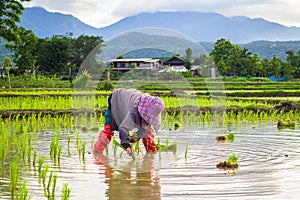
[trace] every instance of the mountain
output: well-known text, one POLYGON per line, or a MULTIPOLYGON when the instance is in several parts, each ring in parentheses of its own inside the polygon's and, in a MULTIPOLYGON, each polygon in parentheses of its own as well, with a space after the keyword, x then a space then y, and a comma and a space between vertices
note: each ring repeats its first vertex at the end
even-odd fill
POLYGON ((22 16, 21 15, 21 20, 20 25, 28 29, 31 29, 37 36, 41 38, 50 37, 54 35, 62 35, 68 32, 73 32, 74 36, 78 36, 82 34, 91 35, 98 35, 99 31, 98 29, 88 25, 82 22, 76 18, 71 15, 63 14, 55 12, 49 12, 45 9, 40 7, 33 7, 31 8, 26 8, 22 16))
POLYGON ((261 18, 254 18, 254 19, 242 16, 238 17, 228 17, 215 13, 191 12, 167 12, 141 13, 137 15, 127 17, 109 26, 98 29, 85 24, 71 15, 49 12, 42 8, 38 7, 34 7, 32 8, 27 8, 21 18, 21 25, 28 29, 32 29, 34 33, 40 37, 50 37, 55 34, 64 34, 67 32, 73 32, 74 36, 77 36, 83 33, 87 35, 96 35, 103 36, 105 40, 116 34, 133 29, 147 27, 159 27, 174 30, 182 33, 192 38, 197 41, 206 42, 214 42, 218 39, 223 38, 229 39, 232 43, 245 43, 260 40, 278 41, 295 40, 300 40, 300 27, 289 27, 276 23, 265 20, 261 18))
POLYGON ((125 18, 109 26, 100 29, 103 36, 108 36, 128 30, 137 28, 148 27, 160 27, 178 31, 192 38, 197 41, 202 41, 206 42, 208 41, 213 42, 221 38, 226 38, 235 43, 244 43, 259 40, 300 40, 300 28, 296 27, 288 27, 275 23, 270 22, 260 18, 253 19, 246 17, 228 17, 215 13, 187 12, 157 12, 155 13, 143 13, 133 16, 125 18))

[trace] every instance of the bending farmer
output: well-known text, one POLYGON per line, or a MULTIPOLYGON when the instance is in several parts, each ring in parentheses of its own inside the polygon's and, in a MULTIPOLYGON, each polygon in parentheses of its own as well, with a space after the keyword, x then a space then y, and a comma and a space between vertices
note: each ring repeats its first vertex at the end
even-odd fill
POLYGON ((125 89, 123 88, 115 90, 109 97, 108 100, 108 107, 105 114, 105 121, 104 126, 100 133, 96 142, 94 145, 94 153, 102 152, 110 142, 113 135, 114 135, 114 131, 118 131, 121 143, 121 144, 127 151, 130 154, 134 153, 134 149, 132 148, 130 143, 135 142, 142 138, 143 143, 147 152, 152 153, 156 152, 156 145, 154 141, 154 132, 150 125, 154 127, 155 132, 157 132, 160 125, 161 113, 164 108, 164 102, 158 97, 154 97, 148 94, 144 94, 139 91, 135 89, 125 89), (133 130, 134 128, 138 128, 137 134, 133 137, 129 137, 129 131, 133 130))

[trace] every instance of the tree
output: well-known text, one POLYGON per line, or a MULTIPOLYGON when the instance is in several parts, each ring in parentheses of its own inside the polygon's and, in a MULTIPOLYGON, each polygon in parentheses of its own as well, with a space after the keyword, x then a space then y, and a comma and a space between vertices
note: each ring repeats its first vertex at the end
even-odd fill
POLYGON ((28 2, 31 0, 1 0, 0 5, 0 36, 9 42, 14 41, 18 41, 19 39, 19 34, 18 30, 19 28, 17 24, 18 23, 20 22, 20 17, 24 10, 24 6, 23 8, 22 2, 28 2))
POLYGON ((259 63, 259 58, 257 54, 253 54, 246 49, 241 47, 237 45, 233 45, 229 40, 221 39, 215 43, 214 48, 210 54, 212 58, 215 62, 217 67, 223 76, 224 75, 228 75, 249 76, 256 75, 259 63))
POLYGON ((294 78, 300 78, 300 50, 299 50, 297 55, 295 55, 293 51, 288 51, 286 52, 288 56, 287 57, 287 63, 288 61, 293 68, 294 76, 294 78))
POLYGON ((281 66, 281 62, 279 58, 275 55, 274 55, 270 63, 271 67, 272 75, 274 75, 276 78, 280 78, 281 66))
POLYGON ((65 36, 61 36, 55 35, 57 36, 54 36, 50 39, 46 39, 43 41, 40 40, 41 43, 39 47, 38 53, 39 55, 37 59, 37 63, 40 67, 41 71, 47 74, 68 74, 69 69, 67 65, 70 60, 71 60, 70 49, 70 38, 69 38, 65 36))
POLYGON ((11 61, 9 57, 5 57, 3 61, 2 66, 6 72, 8 77, 9 85, 10 90, 11 88, 10 73, 11 65, 11 61))
POLYGON ((92 36, 80 35, 78 38, 74 39, 72 39, 70 50, 70 55, 74 69, 72 69, 76 72, 78 72, 78 70, 83 62, 91 52, 96 55, 97 53, 98 55, 101 51, 101 48, 103 44, 103 40, 102 37, 96 36, 92 36))
POLYGON ((268 77, 272 75, 270 60, 266 58, 261 61, 262 71, 261 73, 263 77, 268 77))
POLYGON ((283 65, 282 72, 282 76, 289 77, 287 78, 292 78, 294 73, 294 70, 290 62, 285 62, 283 65))
POLYGON ((231 66, 232 62, 232 56, 233 56, 232 52, 233 52, 235 48, 234 46, 230 41, 223 38, 218 40, 217 40, 215 44, 214 43, 214 48, 211 52, 210 55, 214 61, 217 67, 222 75, 229 75, 233 71, 231 66))
POLYGON ((185 67, 189 70, 191 68, 192 58, 192 49, 190 48, 188 48, 185 50, 186 54, 186 66, 185 67))
POLYGON ((7 44, 6 47, 13 51, 13 61, 16 65, 19 68, 16 70, 18 74, 22 74, 26 71, 30 71, 34 72, 36 69, 35 62, 36 64, 36 59, 37 55, 35 55, 36 47, 38 40, 37 36, 30 30, 26 30, 25 28, 21 27, 20 27, 18 31, 20 36, 20 40, 18 42, 16 41, 7 44))

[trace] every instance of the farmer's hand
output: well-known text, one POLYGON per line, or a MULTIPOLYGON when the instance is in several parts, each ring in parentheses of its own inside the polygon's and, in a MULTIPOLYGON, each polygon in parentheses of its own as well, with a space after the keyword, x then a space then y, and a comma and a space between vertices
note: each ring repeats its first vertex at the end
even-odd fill
POLYGON ((129 136, 129 138, 131 143, 137 142, 139 139, 139 137, 135 134, 131 136, 129 136))
POLYGON ((129 155, 133 155, 134 153, 134 149, 132 147, 128 147, 126 150, 129 155))

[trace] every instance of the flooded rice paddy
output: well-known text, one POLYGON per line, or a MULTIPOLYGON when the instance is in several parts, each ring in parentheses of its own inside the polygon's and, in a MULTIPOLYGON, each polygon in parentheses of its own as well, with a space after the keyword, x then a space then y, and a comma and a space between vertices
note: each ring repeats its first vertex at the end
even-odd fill
MULTIPOLYGON (((147 199, 241 199, 256 199, 260 198, 267 199, 298 199, 300 192, 300 129, 290 130, 291 129, 278 130, 275 124, 271 122, 265 126, 258 125, 233 127, 227 130, 205 126, 189 130, 182 128, 178 130, 161 130, 156 137, 160 137, 163 144, 168 137, 171 143, 177 142, 177 152, 162 152, 152 155, 144 153, 144 146, 140 145, 141 151, 134 160, 119 149, 115 149, 111 142, 107 151, 95 160, 92 151, 92 145, 99 132, 95 130, 79 133, 81 140, 85 142, 84 156, 83 160, 76 146, 76 139, 72 140, 69 151, 66 147, 68 143, 68 133, 63 131, 60 138, 62 146, 61 158, 59 162, 55 162, 49 158, 49 148, 53 132, 49 130, 40 132, 35 145, 39 156, 46 156, 45 163, 49 165, 49 170, 57 174, 57 181, 55 199, 61 199, 63 183, 67 183, 71 190, 70 199, 120 199, 124 200, 147 199), (216 164, 227 159, 231 154, 236 154, 240 167, 236 172, 230 172, 217 169, 216 164), (235 141, 220 143, 215 140, 216 136, 225 134, 230 131, 235 134, 235 141), (185 151, 188 143, 188 152, 185 151)), ((32 199, 49 199, 44 195, 45 191, 37 168, 24 163, 20 168, 20 180, 27 180, 27 187, 32 199)), ((10 199, 10 182, 7 170, 2 170, 0 180, 0 199, 10 199)))

